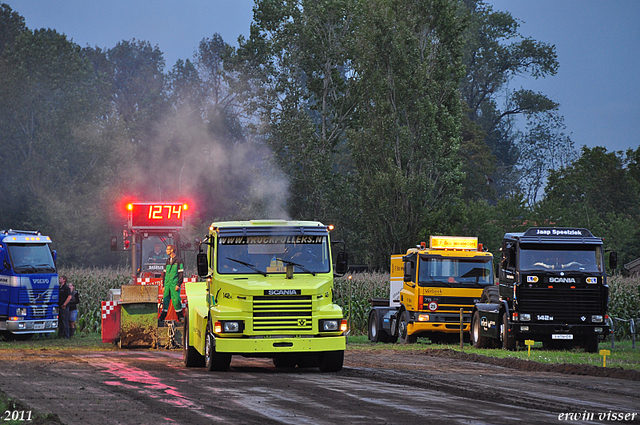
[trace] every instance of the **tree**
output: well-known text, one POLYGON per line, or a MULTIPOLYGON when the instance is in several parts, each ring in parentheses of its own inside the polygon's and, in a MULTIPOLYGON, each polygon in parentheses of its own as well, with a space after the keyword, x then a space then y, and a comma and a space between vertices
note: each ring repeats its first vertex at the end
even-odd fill
POLYGON ((26 27, 24 18, 10 8, 10 6, 4 3, 0 3, 0 56, 5 50, 9 50, 13 48, 17 37, 26 30, 26 27))
POLYGON ((569 166, 550 172, 545 190, 546 196, 535 208, 536 215, 547 219, 556 226, 583 227, 590 229, 597 236, 605 237, 608 249, 613 249, 619 251, 621 262, 630 261, 638 256, 640 235, 637 224, 640 217, 640 183, 634 177, 635 165, 634 161, 635 155, 626 158, 621 152, 609 152, 603 147, 583 147, 579 158, 569 166))
POLYGON ((358 49, 352 60, 358 101, 355 121, 348 133, 352 158, 358 174, 357 186, 362 208, 360 219, 366 223, 367 231, 361 236, 371 252, 371 262, 377 266, 387 266, 390 253, 400 252, 414 245, 418 239, 438 230, 446 220, 443 206, 456 199, 462 177, 457 156, 459 143, 461 106, 457 89, 462 74, 461 51, 462 26, 456 16, 456 4, 448 1, 413 2, 401 0, 393 1, 360 1, 359 22, 356 42, 358 49))
POLYGON ((556 171, 568 167, 577 157, 573 142, 564 132, 565 127, 563 118, 554 111, 528 115, 528 127, 525 133, 520 135, 517 145, 520 152, 520 159, 516 168, 519 179, 518 185, 525 197, 529 207, 534 207, 546 183, 550 170, 556 171))
POLYGON ((102 71, 107 74, 111 84, 111 99, 115 106, 117 111, 128 127, 133 141, 140 144, 143 150, 147 149, 152 142, 155 135, 154 128, 163 117, 167 106, 164 89, 164 81, 165 77, 163 73, 165 62, 163 55, 157 46, 153 48, 148 41, 133 40, 129 41, 124 40, 118 43, 106 52, 107 63, 102 71))
POLYGON ((3 196, 3 205, 10 205, 10 211, 3 211, 3 218, 7 227, 34 229, 40 229, 52 236, 58 249, 65 254, 60 259, 61 263, 92 264, 99 256, 95 241, 106 226, 102 212, 101 186, 114 177, 108 171, 118 146, 106 144, 102 134, 107 130, 100 118, 108 107, 107 99, 100 98, 98 84, 90 62, 84 56, 80 47, 53 30, 26 30, 16 38, 13 48, 5 52, 0 59, 0 99, 12 101, 0 101, 0 160, 13 166, 5 168, 0 183, 3 196))
POLYGON ((459 12, 469 23, 465 31, 465 39, 463 61, 466 67, 466 75, 463 79, 460 88, 462 98, 468 106, 466 113, 469 120, 477 124, 484 134, 484 141, 496 159, 496 173, 492 171, 491 162, 475 162, 463 157, 468 177, 465 183, 467 194, 477 193, 486 182, 473 176, 492 175, 489 179, 494 182, 498 195, 502 196, 512 192, 515 180, 511 174, 519 160, 512 118, 524 113, 529 114, 553 110, 559 106, 544 95, 522 88, 513 91, 508 85, 517 76, 529 76, 540 78, 555 74, 559 66, 554 46, 523 37, 518 31, 519 23, 509 12, 494 11, 492 7, 481 0, 461 0, 462 6, 459 12), (502 110, 498 104, 502 98, 506 103, 502 110))
POLYGON ((258 111, 261 118, 259 129, 261 136, 273 151, 278 165, 289 178, 288 211, 291 217, 334 222, 344 229, 343 215, 348 177, 344 168, 348 161, 342 161, 346 146, 345 131, 354 110, 354 101, 350 96, 349 63, 351 57, 349 53, 355 2, 350 0, 299 1, 257 1, 255 9, 250 39, 241 41, 237 59, 255 78, 253 86, 260 87, 249 100, 249 109, 258 111))

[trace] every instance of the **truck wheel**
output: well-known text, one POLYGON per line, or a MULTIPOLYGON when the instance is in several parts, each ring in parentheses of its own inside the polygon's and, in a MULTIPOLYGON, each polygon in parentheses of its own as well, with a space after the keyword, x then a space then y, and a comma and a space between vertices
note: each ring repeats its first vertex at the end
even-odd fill
POLYGON ((401 315, 398 327, 398 334, 399 340, 401 344, 409 344, 417 342, 417 337, 414 335, 408 335, 408 328, 409 316, 408 311, 404 310, 401 315))
POLYGON ((516 347, 516 342, 515 337, 512 333, 508 332, 508 315, 505 310, 502 317, 502 330, 503 348, 510 351, 514 351, 516 347))
POLYGON ((189 328, 188 311, 185 311, 183 331, 182 339, 183 351, 183 362, 186 367, 200 367, 204 366, 204 357, 197 351, 195 347, 190 346, 189 335, 189 328))
POLYGON ((327 352, 320 353, 319 358, 319 364, 318 366, 321 372, 336 372, 341 370, 343 366, 344 356, 344 351, 329 351, 327 352))
POLYGON ((499 288, 496 286, 489 286, 485 287, 482 293, 480 302, 483 303, 498 303, 500 302, 499 297, 499 288))
POLYGON ((479 312, 476 310, 473 315, 472 319, 470 337, 471 343, 475 349, 476 348, 481 349, 489 347, 489 338, 480 335, 480 323, 479 312))
POLYGON ((205 348, 205 366, 208 371, 224 371, 228 370, 231 360, 231 354, 227 353, 217 353, 215 349, 215 343, 213 334, 211 331, 211 325, 209 321, 209 324, 206 335, 205 348))
POLYGON ((598 352, 599 344, 598 336, 597 335, 594 335, 590 336, 586 336, 584 340, 584 348, 587 353, 596 353, 598 352))
POLYGON ((370 315, 369 322, 369 330, 368 334, 370 342, 382 342, 384 343, 389 342, 389 336, 385 330, 379 328, 379 313, 377 310, 373 310, 370 315))

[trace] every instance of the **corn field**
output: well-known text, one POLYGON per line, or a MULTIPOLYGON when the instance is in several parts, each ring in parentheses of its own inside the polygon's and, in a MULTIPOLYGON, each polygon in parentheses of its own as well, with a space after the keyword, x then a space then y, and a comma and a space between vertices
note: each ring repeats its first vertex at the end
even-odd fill
POLYGON ((101 269, 95 268, 61 268, 58 273, 67 277, 69 283, 72 283, 79 294, 80 298, 80 302, 78 305, 78 316, 76 324, 77 331, 93 333, 101 331, 101 301, 107 301, 109 289, 119 289, 122 285, 129 284, 131 279, 130 269, 121 268, 119 269, 105 268, 101 269))
POLYGON ((610 277, 608 281, 610 289, 608 309, 608 313, 610 317, 617 319, 615 325, 615 335, 616 339, 629 339, 631 336, 629 319, 634 319, 637 327, 640 323, 640 276, 630 277, 617 276, 610 277))
POLYGON ((352 274, 350 279, 348 276, 336 279, 334 285, 334 301, 343 308, 343 316, 348 319, 349 328, 352 334, 367 334, 368 320, 368 313, 371 305, 370 300, 374 298, 379 298, 388 299, 389 295, 390 277, 389 273, 369 272, 365 273, 356 273, 352 274))
MULTIPOLYGON (((101 301, 107 301, 109 289, 117 289, 130 282, 130 269, 69 268, 60 270, 60 275, 65 275, 80 294, 80 302, 78 310, 77 330, 83 332, 101 332, 101 301)), ((389 295, 389 273, 368 272, 354 274, 336 279, 334 286, 334 301, 343 308, 344 316, 348 321, 352 334, 367 334, 368 314, 371 305, 370 300, 374 298, 388 299, 389 295)), ((628 320, 640 318, 640 277, 625 277, 617 275, 609 279, 610 292, 609 305, 609 315, 617 319, 615 335, 617 339, 630 339, 630 328, 628 320)))

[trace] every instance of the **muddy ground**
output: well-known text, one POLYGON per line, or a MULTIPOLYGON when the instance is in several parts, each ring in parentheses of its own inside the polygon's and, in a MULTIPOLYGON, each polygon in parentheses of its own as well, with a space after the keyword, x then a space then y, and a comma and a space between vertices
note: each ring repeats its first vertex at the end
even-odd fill
POLYGON ((640 423, 640 372, 583 365, 548 365, 522 360, 492 358, 449 350, 427 350, 422 352, 347 350, 343 371, 324 374, 315 369, 276 369, 271 360, 234 357, 229 372, 208 372, 203 368, 184 368, 181 361, 181 350, 56 351, 43 349, 38 351, 0 350, 0 390, 23 403, 24 408, 52 414, 44 423, 87 424, 291 424, 331 424, 342 423, 365 424, 415 424, 430 423, 449 424, 556 423, 640 423))

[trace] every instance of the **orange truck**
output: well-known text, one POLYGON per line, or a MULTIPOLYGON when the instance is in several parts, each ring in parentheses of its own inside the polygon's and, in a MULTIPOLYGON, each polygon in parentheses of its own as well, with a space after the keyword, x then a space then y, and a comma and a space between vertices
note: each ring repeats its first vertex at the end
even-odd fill
POLYGON ((369 313, 368 334, 371 342, 390 342, 415 343, 418 337, 427 337, 434 341, 451 339, 460 334, 461 308, 463 333, 468 334, 471 317, 475 303, 479 303, 484 288, 494 285, 493 263, 493 255, 484 249, 476 237, 444 236, 431 236, 429 248, 424 241, 418 247, 409 249, 406 254, 391 255, 390 288, 390 299, 373 299, 369 313))

